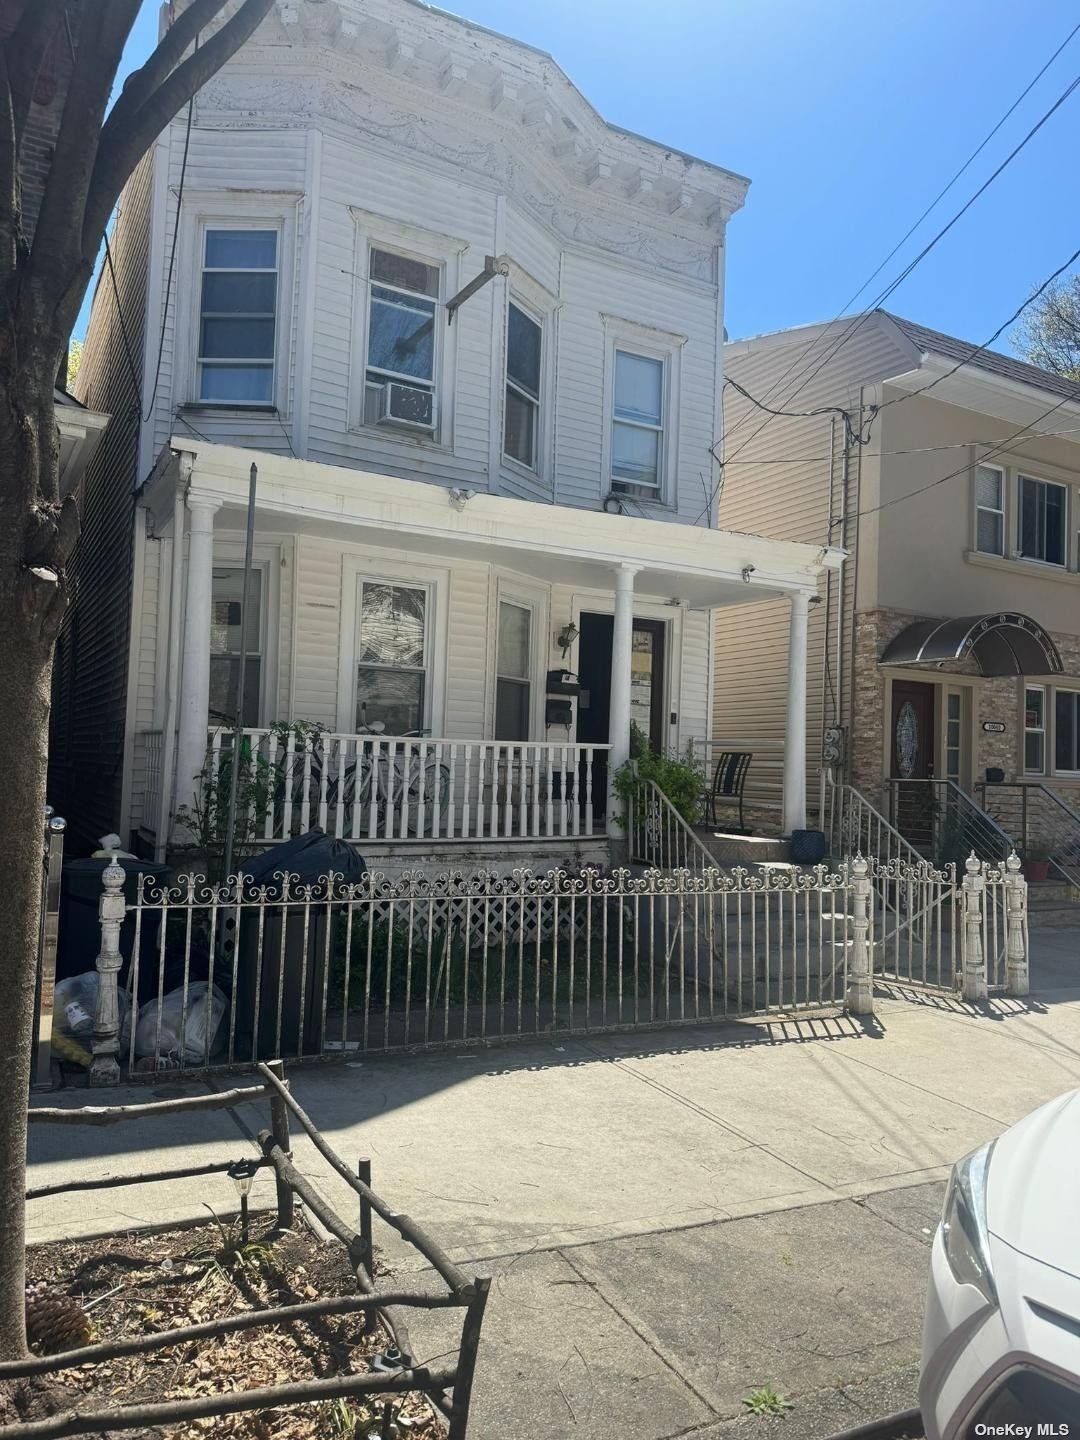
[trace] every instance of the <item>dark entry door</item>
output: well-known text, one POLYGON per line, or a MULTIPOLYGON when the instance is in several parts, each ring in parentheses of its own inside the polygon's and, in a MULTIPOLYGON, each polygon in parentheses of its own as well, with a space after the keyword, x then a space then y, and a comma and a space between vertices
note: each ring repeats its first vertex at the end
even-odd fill
POLYGON ((897 828, 914 845, 925 848, 931 844, 933 829, 933 787, 927 783, 934 775, 935 738, 934 733, 935 685, 920 682, 894 681, 892 687, 891 738, 891 774, 895 799, 894 811, 897 828))
MULTIPOLYGON (((578 705, 576 739, 579 744, 606 744, 609 740, 611 655, 613 638, 613 619, 612 615, 581 613, 578 647, 578 675, 582 690, 578 705)), ((633 624, 631 690, 631 719, 645 735, 651 748, 658 753, 664 746, 664 679, 666 622, 634 618, 633 624)), ((606 794, 606 765, 598 760, 594 776, 594 806, 599 795, 606 794)))

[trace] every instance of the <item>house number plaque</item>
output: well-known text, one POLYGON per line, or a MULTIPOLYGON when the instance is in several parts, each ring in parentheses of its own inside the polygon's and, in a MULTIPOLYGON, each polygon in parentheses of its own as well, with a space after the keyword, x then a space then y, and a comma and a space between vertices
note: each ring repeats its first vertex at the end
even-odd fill
POLYGON ((1006 732, 1006 727, 1005 723, 997 721, 983 721, 982 728, 985 733, 994 734, 1002 734, 1006 732))

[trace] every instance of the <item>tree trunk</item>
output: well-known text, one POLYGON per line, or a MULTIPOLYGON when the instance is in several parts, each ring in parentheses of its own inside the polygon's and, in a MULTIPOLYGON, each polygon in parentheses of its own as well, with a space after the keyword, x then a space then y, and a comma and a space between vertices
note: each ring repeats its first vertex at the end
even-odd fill
MULTIPOLYGON (((25 1155, 32 1024, 41 899, 41 851, 44 816, 52 654, 63 605, 63 551, 56 503, 42 502, 41 495, 55 495, 58 449, 51 384, 33 386, 32 376, 0 364, 0 619, 0 656, 4 657, 0 695, 0 847, 5 901, 0 918, 0 1067, 5 1101, 0 1106, 0 1157, 25 1155)), ((25 1354, 24 1299, 24 1174, 21 1164, 0 1164, 0 1214, 3 1218, 0 1252, 0 1359, 25 1354)))

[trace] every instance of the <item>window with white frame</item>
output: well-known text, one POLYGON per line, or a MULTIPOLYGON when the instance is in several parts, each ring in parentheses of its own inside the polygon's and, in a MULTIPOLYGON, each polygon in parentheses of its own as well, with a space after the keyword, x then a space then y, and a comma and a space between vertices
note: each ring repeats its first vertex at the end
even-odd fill
POLYGON ((1024 733, 1024 768, 1026 773, 1043 774, 1045 770, 1046 736, 1045 691, 1043 687, 1028 686, 1025 690, 1024 733))
POLYGON ((999 466, 977 465, 975 477, 976 518, 976 549, 981 553, 1003 556, 1005 552, 1005 473, 999 466))
POLYGON ((273 404, 278 298, 279 230, 276 225, 244 228, 208 228, 203 232, 196 393, 198 401, 236 406, 273 404))
POLYGON ((511 301, 508 307, 506 357, 506 378, 503 447, 504 454, 530 469, 538 469, 538 452, 542 351, 542 325, 519 305, 511 301))
POLYGON ((531 676, 531 652, 532 612, 529 607, 502 599, 498 608, 495 721, 494 736, 495 740, 524 741, 529 740, 532 689, 531 676))
POLYGON ((945 697, 946 706, 945 719, 945 778, 957 784, 961 783, 963 741, 963 697, 960 691, 947 689, 945 697))
POLYGON ((356 723, 359 731, 380 727, 389 735, 403 735, 424 727, 427 702, 429 651, 430 592, 426 586, 413 586, 383 581, 360 580, 358 600, 359 617, 356 674, 356 723))
POLYGON ((244 615, 244 569, 240 567, 215 567, 213 572, 211 608, 209 721, 214 725, 235 722, 238 702, 242 635, 245 628, 247 639, 245 673, 243 726, 258 727, 261 705, 263 631, 263 574, 260 568, 253 569, 249 576, 246 622, 244 615))
POLYGON ((614 362, 611 449, 611 476, 613 489, 645 498, 661 499, 663 486, 665 361, 616 347, 614 362))
POLYGON ((364 406, 364 424, 389 424, 430 431, 435 428, 438 349, 436 320, 441 286, 440 267, 395 252, 373 247, 370 251, 367 361, 364 406))
POLYGON ((1055 771, 1060 772, 1080 772, 1080 692, 1057 690, 1055 694, 1054 723, 1054 741, 1055 771))
POLYGON ((1066 487, 1021 474, 1018 478, 1019 500, 1019 551, 1022 557, 1062 566, 1066 563, 1065 547, 1067 496, 1066 487))

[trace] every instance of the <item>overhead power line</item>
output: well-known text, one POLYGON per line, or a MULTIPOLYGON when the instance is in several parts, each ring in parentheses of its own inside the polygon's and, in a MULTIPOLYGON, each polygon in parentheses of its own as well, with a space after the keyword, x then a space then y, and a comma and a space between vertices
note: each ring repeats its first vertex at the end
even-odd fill
MULTIPOLYGON (((1020 152, 1080 84, 1078 75, 983 184, 887 288, 857 316, 817 366, 802 377, 796 389, 787 396, 784 404, 789 405, 809 381, 865 321, 867 312, 879 306, 912 272, 1020 152)), ((796 357, 763 397, 766 401, 771 400, 800 365, 807 365, 815 348, 826 336, 831 325, 835 324, 938 203, 1012 114, 1038 81, 1080 30, 1077 24, 926 210, 897 245, 860 287, 821 333, 796 357)), ((713 450, 747 422, 746 416, 721 435, 713 450)), ((754 431, 751 440, 772 421, 770 416, 754 431)))

